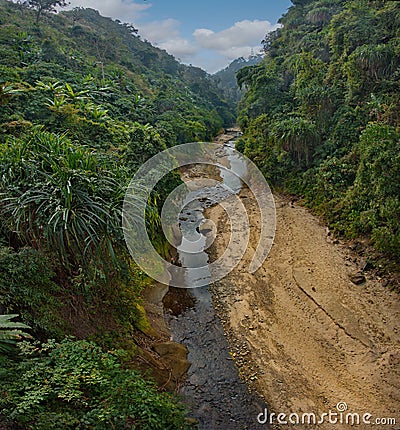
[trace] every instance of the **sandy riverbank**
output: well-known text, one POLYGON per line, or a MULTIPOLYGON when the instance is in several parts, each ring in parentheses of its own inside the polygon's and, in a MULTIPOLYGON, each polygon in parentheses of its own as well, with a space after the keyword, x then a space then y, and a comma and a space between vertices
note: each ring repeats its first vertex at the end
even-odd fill
MULTIPOLYGON (((267 401, 272 411, 286 413, 327 412, 340 402, 347 402, 348 412, 369 413, 374 417, 394 417, 400 423, 400 335, 399 331, 400 311, 399 294, 387 291, 377 279, 368 279, 363 285, 354 285, 348 276, 358 271, 360 262, 345 245, 332 243, 323 226, 307 210, 276 196, 277 218, 277 231, 273 247, 263 266, 252 276, 247 269, 258 240, 259 212, 250 190, 243 189, 241 195, 250 218, 251 232, 250 244, 242 262, 223 280, 212 288, 215 307, 223 322, 229 341, 232 354, 244 378, 267 401)), ((230 230, 222 208, 218 206, 208 209, 207 216, 217 224, 219 233, 210 251, 212 256, 221 255, 229 240, 230 230)), ((391 425, 378 428, 394 429, 400 427, 391 425)), ((333 428, 330 424, 318 428, 333 428)), ((348 428, 339 424, 335 428, 348 428)))

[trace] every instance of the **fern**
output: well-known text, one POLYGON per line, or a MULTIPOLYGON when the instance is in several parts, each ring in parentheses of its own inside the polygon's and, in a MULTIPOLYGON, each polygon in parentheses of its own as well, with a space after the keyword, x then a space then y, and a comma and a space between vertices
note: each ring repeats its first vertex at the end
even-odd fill
POLYGON ((10 320, 19 316, 16 314, 11 314, 9 315, 0 315, 0 353, 9 352, 13 349, 17 341, 23 338, 31 338, 31 336, 23 331, 23 329, 30 329, 30 327, 20 322, 14 322, 10 320))

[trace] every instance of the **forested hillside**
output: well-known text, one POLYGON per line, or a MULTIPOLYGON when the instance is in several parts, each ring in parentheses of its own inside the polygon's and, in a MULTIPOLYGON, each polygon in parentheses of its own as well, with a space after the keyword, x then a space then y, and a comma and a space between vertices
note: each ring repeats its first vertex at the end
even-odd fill
MULTIPOLYGON (((171 394, 180 378, 171 379, 171 369, 160 367, 153 341, 159 339, 144 310, 143 291, 151 281, 131 260, 120 224, 124 193, 134 173, 149 158, 170 146, 193 141, 209 141, 224 127, 235 123, 234 106, 240 94, 238 122, 244 134, 236 146, 255 161, 273 187, 298 197, 326 220, 336 233, 373 245, 385 262, 400 262, 400 2, 363 0, 296 0, 281 20, 282 27, 264 38, 265 59, 254 65, 240 59, 213 78, 201 69, 180 64, 172 56, 141 39, 135 27, 101 16, 96 10, 79 8, 54 14, 42 5, 65 5, 65 1, 0 1, 0 429, 112 429, 169 430, 186 429, 192 421, 181 402, 171 394), (235 72, 240 91, 232 85, 235 72)), ((160 210, 165 196, 181 182, 176 171, 162 179, 149 199, 146 216, 148 234, 160 254, 170 259, 160 223, 160 210)), ((293 312, 291 322, 303 333, 310 327, 304 314, 293 312)), ((286 311, 275 333, 290 333, 286 311)), ((285 258, 278 281, 292 271, 285 258)), ((327 350, 328 360, 320 366, 333 371, 331 350, 327 350)), ((266 337, 264 330, 255 347, 257 358, 266 337)), ((260 305, 265 298, 265 279, 260 284, 260 305)), ((235 282, 247 285, 247 279, 237 275, 235 282)), ((316 331, 316 344, 326 335, 316 331)), ((246 337, 258 332, 252 324, 246 337)), ((364 264, 381 264, 375 257, 364 264)), ((292 352, 287 354, 289 364, 294 362, 292 352)), ((386 341, 379 328, 376 335, 386 341)))
POLYGON ((253 55, 247 58, 241 57, 234 60, 226 67, 213 75, 212 76, 217 85, 224 93, 226 98, 234 104, 238 104, 237 103, 243 95, 244 89, 240 89, 237 84, 236 77, 237 72, 244 67, 248 66, 252 66, 257 64, 261 62, 263 58, 262 53, 257 55, 253 55))
MULTIPOLYGON (((203 70, 179 64, 172 56, 142 41, 133 27, 101 16, 92 9, 77 9, 56 14, 38 13, 22 4, 2 1, 0 5, 0 195, 0 314, 11 314, 0 318, 0 428, 6 428, 177 429, 185 427, 185 413, 177 401, 143 378, 132 363, 144 353, 138 337, 150 329, 142 307, 141 291, 149 281, 129 258, 121 228, 121 210, 125 190, 136 169, 148 158, 167 147, 184 142, 210 140, 222 127, 232 122, 233 115, 214 83, 203 70), (30 336, 34 339, 16 349, 15 340, 30 336)), ((148 231, 161 254, 165 247, 159 232, 158 205, 170 187, 177 183, 177 176, 170 175, 154 194, 148 210, 148 231)))
POLYGON ((239 122, 245 134, 238 147, 256 162, 271 183, 301 197, 311 207, 324 216, 334 230, 350 238, 359 237, 368 238, 376 249, 399 261, 400 256, 400 81, 400 3, 395 1, 341 0, 293 0, 293 5, 281 19, 282 28, 267 36, 264 42, 266 57, 261 64, 240 70, 237 76, 239 85, 247 90, 240 106, 239 122))

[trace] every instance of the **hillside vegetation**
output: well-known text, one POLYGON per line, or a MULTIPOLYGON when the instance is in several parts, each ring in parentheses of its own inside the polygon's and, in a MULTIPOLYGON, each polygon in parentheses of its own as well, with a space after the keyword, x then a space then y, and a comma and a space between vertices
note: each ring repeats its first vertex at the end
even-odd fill
POLYGON ((264 42, 266 57, 261 64, 240 70, 237 75, 238 84, 247 90, 240 106, 239 123, 246 134, 238 147, 256 162, 271 183, 301 197, 303 201, 322 215, 335 230, 349 238, 365 237, 380 251, 394 260, 400 261, 400 125, 400 3, 395 1, 341 0, 293 0, 293 5, 281 19, 282 28, 267 36, 264 42))
MULTIPOLYGON (((150 157, 167 147, 184 142, 210 140, 223 126, 232 123, 233 115, 217 87, 203 70, 179 64, 172 56, 141 40, 133 27, 101 16, 93 9, 77 9, 56 14, 37 13, 21 4, 1 1, 0 6, 0 287, 0 314, 13 314, 3 320, 0 333, 0 394, 0 427, 38 429, 177 429, 185 427, 185 411, 170 394, 159 392, 154 384, 144 379, 131 365, 141 353, 140 333, 149 329, 141 303, 141 291, 149 281, 130 259, 121 230, 121 212, 125 189, 137 168, 150 157), (16 340, 31 335, 37 343, 22 343, 19 351, 12 347, 16 340)), ((149 203, 147 218, 149 236, 162 254, 166 248, 160 233, 159 206, 170 187, 176 186, 179 176, 170 174, 161 184, 149 203)))
POLYGON ((239 70, 245 67, 252 66, 257 64, 261 62, 263 58, 263 54, 258 54, 256 55, 252 55, 248 58, 240 57, 232 61, 228 66, 212 75, 213 80, 215 81, 218 87, 223 91, 226 98, 230 101, 232 105, 236 105, 243 95, 244 89, 238 87, 236 79, 236 75, 239 70))

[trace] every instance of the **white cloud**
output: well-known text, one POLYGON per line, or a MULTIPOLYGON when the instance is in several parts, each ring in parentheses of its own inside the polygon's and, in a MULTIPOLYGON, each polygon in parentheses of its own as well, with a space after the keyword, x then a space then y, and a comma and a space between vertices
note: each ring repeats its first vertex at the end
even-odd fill
POLYGON ((224 55, 228 52, 245 52, 239 48, 255 48, 260 46, 260 42, 264 37, 266 33, 275 30, 280 25, 272 25, 269 21, 253 20, 255 21, 245 20, 237 22, 229 28, 219 32, 215 32, 209 29, 196 29, 193 34, 199 44, 203 48, 217 51, 224 55))
POLYGON ((192 63, 197 64, 212 73, 228 65, 230 61, 239 57, 248 57, 252 53, 257 54, 262 50, 261 41, 267 33, 279 28, 279 24, 272 24, 266 20, 244 20, 238 22, 226 29, 216 32, 210 29, 204 28, 196 29, 193 34, 197 44, 203 55, 197 57, 197 60, 192 63))
POLYGON ((129 0, 104 0, 100 1, 96 0, 70 0, 70 4, 68 8, 79 7, 92 8, 99 11, 101 15, 121 20, 123 22, 127 22, 131 23, 142 15, 145 10, 149 9, 153 5, 150 3, 136 3, 129 0))
POLYGON ((264 37, 267 32, 275 30, 280 25, 273 25, 268 21, 253 20, 255 21, 245 20, 236 23, 229 28, 218 32, 203 28, 195 30, 193 34, 195 40, 192 42, 182 37, 180 33, 180 22, 174 19, 167 19, 160 21, 155 21, 138 26, 140 35, 162 49, 163 49, 185 62, 200 66, 211 72, 213 72, 227 65, 230 61, 239 57, 248 57, 252 52, 257 53, 261 50, 260 42, 264 37))
POLYGON ((160 48, 165 50, 178 58, 185 59, 196 52, 198 48, 191 44, 188 40, 181 37, 179 29, 180 25, 180 22, 174 19, 168 19, 160 21, 155 21, 145 24, 139 26, 139 33, 143 38, 148 40, 160 48))
POLYGON ((151 2, 135 2, 131 0, 70 0, 70 8, 81 6, 98 10, 104 16, 108 16, 126 22, 132 23, 139 31, 140 36, 186 63, 190 63, 203 68, 212 73, 224 67, 232 60, 239 57, 248 57, 252 52, 258 53, 261 48, 260 41, 264 38, 265 34, 278 28, 279 24, 272 25, 268 20, 245 20, 237 22, 229 28, 217 32, 206 28, 200 28, 195 30, 190 38, 183 37, 180 30, 180 22, 173 18, 157 21, 147 21, 150 15, 145 12, 152 7, 151 2), (143 22, 145 18, 147 22, 143 22))
POLYGON ((171 39, 162 43, 158 45, 161 49, 164 49, 176 57, 182 60, 188 60, 191 55, 195 54, 199 49, 193 45, 187 40, 180 37, 176 37, 178 38, 171 39))
POLYGON ((168 39, 178 37, 179 35, 179 28, 180 24, 178 20, 172 19, 167 19, 160 21, 153 21, 149 23, 139 25, 139 33, 143 38, 154 41, 158 43, 167 41, 168 39))

